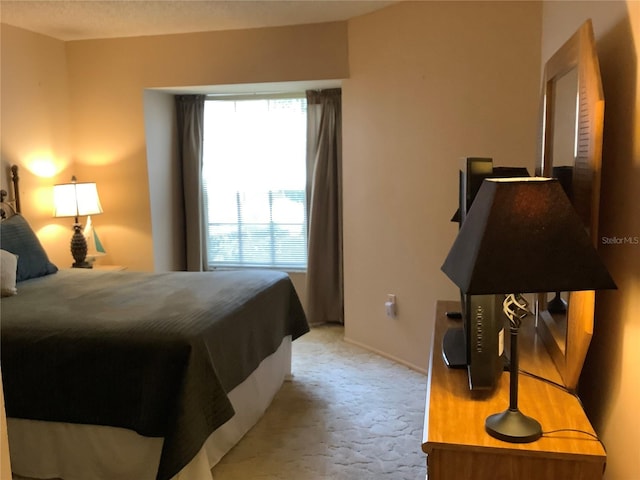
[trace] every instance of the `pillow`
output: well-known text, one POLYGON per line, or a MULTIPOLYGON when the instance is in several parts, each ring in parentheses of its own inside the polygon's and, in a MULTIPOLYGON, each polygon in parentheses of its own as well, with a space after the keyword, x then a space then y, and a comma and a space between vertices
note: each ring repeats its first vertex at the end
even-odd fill
POLYGON ((14 254, 4 250, 0 250, 0 293, 2 297, 17 295, 16 282, 17 265, 18 259, 14 254))
POLYGON ((25 219, 21 215, 17 214, 0 223, 0 248, 12 253, 18 256, 16 282, 39 277, 54 273, 58 271, 57 267, 49 261, 48 257, 39 240, 25 219))

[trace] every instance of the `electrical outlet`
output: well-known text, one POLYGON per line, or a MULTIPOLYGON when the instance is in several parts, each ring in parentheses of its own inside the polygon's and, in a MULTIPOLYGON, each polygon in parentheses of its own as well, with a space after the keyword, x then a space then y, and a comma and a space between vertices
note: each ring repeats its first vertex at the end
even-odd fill
POLYGON ((396 296, 395 294, 388 294, 387 296, 387 300, 385 303, 385 308, 387 317, 392 318, 396 318, 397 313, 396 296))

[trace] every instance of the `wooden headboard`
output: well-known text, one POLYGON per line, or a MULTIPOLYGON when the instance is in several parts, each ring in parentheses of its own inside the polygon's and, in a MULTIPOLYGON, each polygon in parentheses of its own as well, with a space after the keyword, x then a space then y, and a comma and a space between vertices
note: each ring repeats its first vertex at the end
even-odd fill
POLYGON ((18 166, 14 165, 10 167, 11 173, 11 180, 14 197, 13 201, 7 200, 8 194, 7 190, 0 190, 0 218, 6 218, 14 213, 21 213, 19 183, 18 166))

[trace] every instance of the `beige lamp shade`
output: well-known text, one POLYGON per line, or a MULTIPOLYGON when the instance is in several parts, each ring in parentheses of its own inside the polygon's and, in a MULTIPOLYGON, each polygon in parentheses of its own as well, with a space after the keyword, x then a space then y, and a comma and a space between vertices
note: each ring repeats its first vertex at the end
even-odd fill
POLYGON ((74 217, 101 214, 103 212, 98 195, 97 188, 95 183, 75 183, 73 177, 72 183, 64 184, 58 184, 54 186, 54 217, 74 217))

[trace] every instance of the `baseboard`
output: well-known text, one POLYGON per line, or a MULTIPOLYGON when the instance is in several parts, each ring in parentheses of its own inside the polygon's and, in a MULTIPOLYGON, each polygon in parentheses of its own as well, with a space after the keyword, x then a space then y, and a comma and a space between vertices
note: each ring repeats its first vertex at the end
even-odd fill
POLYGON ((411 363, 382 351, 369 346, 360 342, 351 339, 345 336, 344 339, 345 342, 355 345, 395 362, 403 365, 410 369, 423 374, 427 376, 427 369, 419 367, 411 363))

